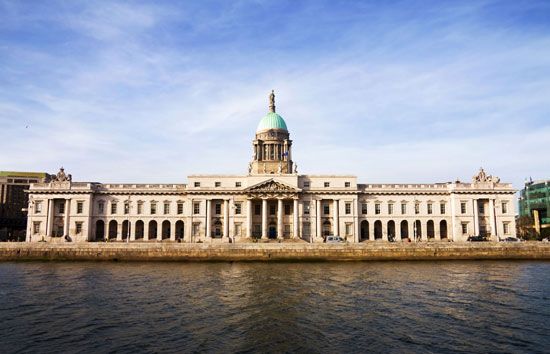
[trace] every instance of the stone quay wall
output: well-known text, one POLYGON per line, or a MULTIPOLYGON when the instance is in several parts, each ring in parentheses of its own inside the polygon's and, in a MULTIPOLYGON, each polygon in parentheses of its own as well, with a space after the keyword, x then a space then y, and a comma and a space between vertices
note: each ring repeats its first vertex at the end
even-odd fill
POLYGON ((508 243, 453 243, 385 244, 370 243, 362 244, 251 243, 233 244, 190 244, 168 243, 121 243, 68 243, 60 244, 38 243, 0 243, 0 261, 28 261, 32 260, 71 261, 362 261, 407 260, 509 260, 513 259, 534 260, 550 260, 550 244, 538 242, 508 243))

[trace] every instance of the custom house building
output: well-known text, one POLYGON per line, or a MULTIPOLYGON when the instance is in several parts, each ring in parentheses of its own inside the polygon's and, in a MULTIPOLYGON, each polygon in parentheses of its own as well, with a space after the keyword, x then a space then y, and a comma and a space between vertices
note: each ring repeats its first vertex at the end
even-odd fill
POLYGON ((491 241, 515 235, 515 191, 511 184, 501 183, 499 178, 487 175, 482 168, 468 183, 458 181, 426 184, 360 184, 354 175, 310 175, 298 173, 292 153, 293 142, 284 119, 276 112, 274 92, 269 97, 269 112, 260 120, 252 143, 253 158, 248 167, 248 173, 240 175, 188 175, 187 184, 116 184, 74 181, 62 168, 48 183, 35 183, 30 185, 26 241, 31 242, 45 241, 50 242, 91 242, 95 241, 124 242, 250 242, 254 239, 293 242, 322 242, 327 235, 337 235, 352 243, 373 241, 418 242, 466 241, 470 235, 484 235, 491 241))

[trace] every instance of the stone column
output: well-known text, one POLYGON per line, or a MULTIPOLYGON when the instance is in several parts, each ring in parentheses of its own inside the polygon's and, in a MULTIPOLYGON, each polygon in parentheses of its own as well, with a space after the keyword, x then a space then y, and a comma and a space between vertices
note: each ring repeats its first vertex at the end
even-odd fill
POLYGON ((322 200, 315 200, 316 204, 316 235, 318 238, 322 238, 322 233, 321 214, 321 208, 322 200))
POLYGON ((143 236, 143 240, 146 241, 150 240, 149 239, 149 224, 150 220, 143 220, 144 224, 144 228, 143 232, 144 232, 143 236))
POLYGON ((434 237, 436 241, 440 241, 441 239, 440 225, 440 221, 434 220, 434 237))
POLYGON ((135 241, 136 237, 135 228, 136 230, 136 225, 137 221, 133 222, 129 221, 130 235, 130 241, 135 241))
POLYGON ((222 235, 226 238, 229 238, 229 200, 225 199, 224 200, 224 205, 223 203, 224 213, 224 220, 223 224, 224 230, 224 235, 222 235))
POLYGON ((492 238, 496 241, 498 241, 498 235, 496 227, 495 216, 494 203, 494 199, 489 199, 489 214, 490 218, 491 234, 491 238, 492 238))
POLYGON ((205 237, 208 239, 211 238, 211 200, 206 200, 206 233, 205 237))
POLYGON ((293 233, 292 238, 297 238, 298 236, 299 228, 298 230, 299 216, 298 217, 299 208, 298 199, 294 199, 293 202, 293 233))
POLYGON ((122 241, 122 233, 123 225, 124 221, 121 222, 117 222, 117 233, 116 240, 118 241, 122 241))
POLYGON ((248 199, 246 209, 247 207, 247 225, 246 236, 247 238, 251 238, 252 236, 252 200, 248 199))
POLYGON ((372 240, 371 241, 375 240, 374 227, 375 222, 374 220, 370 220, 369 223, 368 227, 369 233, 368 240, 372 240))
POLYGON ((473 200, 474 218, 474 233, 476 236, 479 235, 480 230, 479 229, 479 217, 478 213, 479 211, 478 204, 478 200, 476 199, 473 200))
POLYGON ((359 220, 360 211, 359 207, 360 207, 359 203, 359 199, 356 199, 354 205, 354 242, 359 244, 360 240, 360 218, 359 220))
POLYGON ((338 235, 340 234, 339 227, 339 204, 338 200, 334 199, 333 201, 334 211, 334 235, 338 235))
POLYGON ((170 222, 170 241, 175 241, 176 239, 176 225, 177 219, 174 223, 170 222))
POLYGON ((382 240, 384 241, 388 241, 388 221, 382 221, 382 240))
POLYGON ((67 235, 69 235, 70 227, 70 199, 66 199, 65 201, 64 220, 64 236, 67 235))
POLYGON ((283 201, 282 199, 278 199, 277 216, 277 236, 278 240, 283 238, 283 201))
POLYGON ((48 212, 47 217, 46 232, 46 236, 51 236, 52 234, 52 230, 54 215, 54 199, 48 199, 48 212))
POLYGON ((157 233, 156 240, 158 241, 162 241, 163 227, 163 221, 161 220, 159 221, 157 221, 157 233))
POLYGON ((262 239, 266 239, 268 238, 267 231, 267 199, 262 199, 262 233, 261 237, 262 239))

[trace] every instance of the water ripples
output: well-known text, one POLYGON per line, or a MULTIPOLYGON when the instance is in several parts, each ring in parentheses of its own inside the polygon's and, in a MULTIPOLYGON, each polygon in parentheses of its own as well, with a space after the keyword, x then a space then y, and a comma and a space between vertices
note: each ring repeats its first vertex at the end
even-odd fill
POLYGON ((550 263, 544 262, 484 262, 279 263, 0 263, 0 348, 2 353, 101 352, 133 353, 184 352, 296 353, 359 352, 409 353, 483 353, 498 352, 543 353, 550 345, 547 335, 550 328, 550 307, 548 301, 550 286, 550 263))

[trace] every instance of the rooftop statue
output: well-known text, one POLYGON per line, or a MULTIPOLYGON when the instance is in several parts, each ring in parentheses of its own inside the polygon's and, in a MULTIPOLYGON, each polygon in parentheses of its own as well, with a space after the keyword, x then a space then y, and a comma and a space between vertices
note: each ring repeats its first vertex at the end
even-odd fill
POLYGON ((65 168, 61 167, 58 173, 52 178, 52 182, 63 182, 72 181, 72 178, 71 174, 65 174, 64 169, 65 168))
POLYGON ((482 167, 480 167, 478 174, 477 174, 472 177, 472 181, 473 183, 484 182, 489 182, 498 183, 500 182, 500 178, 491 175, 487 175, 482 167))

